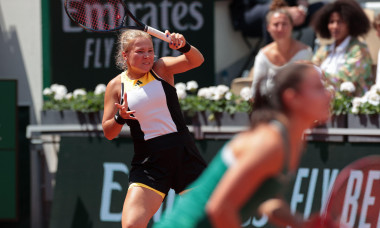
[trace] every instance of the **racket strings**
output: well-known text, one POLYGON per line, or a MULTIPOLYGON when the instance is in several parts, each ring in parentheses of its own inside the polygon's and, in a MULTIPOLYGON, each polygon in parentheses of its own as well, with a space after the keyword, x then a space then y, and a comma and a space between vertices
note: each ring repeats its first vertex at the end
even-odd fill
POLYGON ((106 30, 113 30, 118 28, 122 26, 124 22, 124 14, 125 16, 124 8, 120 1, 121 0, 84 0, 80 1, 68 1, 67 9, 69 14, 76 22, 85 27, 90 29, 99 31, 106 30))

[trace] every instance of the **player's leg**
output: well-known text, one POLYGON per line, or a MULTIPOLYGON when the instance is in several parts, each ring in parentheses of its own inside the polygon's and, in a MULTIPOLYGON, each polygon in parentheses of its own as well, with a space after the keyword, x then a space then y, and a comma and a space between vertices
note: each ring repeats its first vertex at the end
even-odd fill
POLYGON ((122 215, 122 228, 144 228, 148 226, 149 221, 155 213, 159 208, 163 200, 164 195, 160 194, 153 190, 142 186, 132 185, 128 190, 124 203, 122 215))

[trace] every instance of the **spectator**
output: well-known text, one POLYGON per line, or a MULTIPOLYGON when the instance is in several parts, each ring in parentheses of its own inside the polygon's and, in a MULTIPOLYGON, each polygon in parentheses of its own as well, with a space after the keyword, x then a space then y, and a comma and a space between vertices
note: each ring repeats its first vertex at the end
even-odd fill
POLYGON ((253 71, 252 94, 255 94, 256 83, 263 77, 267 77, 266 85, 269 86, 272 84, 273 78, 278 72, 291 62, 302 60, 311 60, 313 53, 310 47, 292 38, 293 20, 289 13, 281 7, 270 11, 267 16, 267 29, 274 41, 261 49, 256 56, 253 71))
POLYGON ((331 38, 335 41, 330 45, 326 45, 319 48, 312 59, 313 63, 321 67, 330 83, 337 89, 342 82, 349 81, 353 82, 356 88, 355 95, 360 96, 369 89, 372 83, 371 72, 372 66, 372 62, 367 45, 359 41, 358 37, 367 33, 370 28, 370 23, 366 15, 358 3, 353 0, 337 0, 337 1, 326 5, 317 13, 313 25, 317 33, 323 38, 331 38))
MULTIPOLYGON (((271 6, 275 0, 233 0, 230 6, 230 13, 232 18, 233 26, 236 30, 242 30, 243 35, 251 37, 259 37, 264 39, 264 44, 268 44, 273 41, 271 37, 267 31, 266 16, 269 11, 271 6)), ((311 4, 308 3, 308 0, 285 0, 288 6, 285 8, 291 16, 294 22, 295 29, 300 29, 308 26, 310 22, 312 17, 325 3, 319 2, 311 4)))
MULTIPOLYGON (((380 39, 380 14, 378 14, 375 18, 373 23, 373 27, 374 27, 377 33, 377 35, 380 39)), ((376 75, 376 84, 380 85, 380 51, 379 49, 378 55, 376 75)))

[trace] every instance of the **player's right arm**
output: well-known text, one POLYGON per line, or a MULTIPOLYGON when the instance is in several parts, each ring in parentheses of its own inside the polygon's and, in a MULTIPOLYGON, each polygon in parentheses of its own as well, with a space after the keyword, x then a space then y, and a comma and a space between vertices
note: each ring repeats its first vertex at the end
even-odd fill
POLYGON ((103 130, 104 134, 107 139, 111 140, 117 136, 120 132, 123 126, 115 121, 115 114, 119 111, 119 115, 124 119, 135 119, 135 117, 129 116, 135 112, 133 111, 128 111, 127 95, 128 94, 124 93, 124 100, 125 102, 121 105, 119 104, 121 99, 121 86, 120 75, 110 81, 107 86, 105 93, 104 102, 104 111, 102 123, 103 130))
POLYGON ((117 76, 109 82, 106 88, 104 100, 104 110, 102 122, 103 131, 104 135, 107 139, 111 140, 117 136, 120 132, 123 126, 115 122, 114 117, 114 116, 117 112, 117 108, 114 103, 120 103, 120 95, 121 87, 120 76, 117 76))

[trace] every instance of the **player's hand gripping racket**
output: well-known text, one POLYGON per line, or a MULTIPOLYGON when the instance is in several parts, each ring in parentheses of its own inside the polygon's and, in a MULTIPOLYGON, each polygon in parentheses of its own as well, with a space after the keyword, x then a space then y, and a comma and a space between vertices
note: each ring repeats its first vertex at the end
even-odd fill
POLYGON ((122 0, 65 0, 64 7, 69 18, 80 26, 87 30, 98 32, 113 32, 125 28, 142 30, 158 38, 167 42, 170 42, 170 37, 166 37, 164 33, 145 24, 135 17, 128 9, 126 3, 122 0), (133 26, 126 25, 128 16, 137 24, 133 26))
POLYGON ((321 225, 313 227, 330 227, 329 224, 334 224, 335 227, 344 228, 380 228, 380 156, 376 155, 366 157, 362 158, 352 163, 343 169, 339 174, 336 179, 330 194, 324 211, 322 215, 315 224, 321 225))

